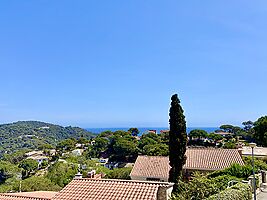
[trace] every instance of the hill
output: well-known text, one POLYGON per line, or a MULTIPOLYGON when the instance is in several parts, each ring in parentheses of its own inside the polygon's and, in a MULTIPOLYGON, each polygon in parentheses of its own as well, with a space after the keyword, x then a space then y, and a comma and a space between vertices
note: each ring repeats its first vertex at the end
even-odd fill
POLYGON ((76 138, 84 137, 88 139, 94 137, 94 134, 84 129, 77 127, 70 127, 72 126, 64 127, 48 123, 36 121, 20 121, 14 123, 4 124, 0 125, 0 157, 5 153, 12 153, 18 150, 25 149, 33 149, 40 148, 43 146, 48 144, 54 146, 60 141, 64 139, 72 137, 78 139, 76 138))

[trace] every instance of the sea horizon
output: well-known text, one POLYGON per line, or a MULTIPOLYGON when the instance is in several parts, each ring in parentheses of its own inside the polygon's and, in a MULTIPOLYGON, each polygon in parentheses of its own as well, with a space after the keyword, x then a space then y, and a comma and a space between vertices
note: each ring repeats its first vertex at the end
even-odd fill
MULTIPOLYGON (((112 132, 120 130, 125 131, 126 131, 131 127, 120 127, 114 128, 115 127, 111 128, 85 128, 86 130, 96 134, 98 134, 105 131, 112 131, 112 132)), ((156 130, 157 133, 160 133, 161 130, 167 130, 170 128, 168 127, 137 127, 140 132, 139 134, 143 134, 148 132, 150 130, 156 130)), ((187 132, 188 134, 191 130, 198 129, 204 130, 209 133, 214 132, 214 131, 219 129, 219 127, 187 127, 187 132)))

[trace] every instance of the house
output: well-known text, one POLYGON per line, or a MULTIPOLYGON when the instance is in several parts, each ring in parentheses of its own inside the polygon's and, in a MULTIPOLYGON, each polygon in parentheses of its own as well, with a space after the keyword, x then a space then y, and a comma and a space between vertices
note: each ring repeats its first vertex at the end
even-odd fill
MULTIPOLYGON (((187 148, 186 153, 187 158, 186 163, 183 167, 183 172, 186 178, 190 178, 191 173, 195 171, 205 172, 210 172, 224 169, 231 166, 233 163, 237 163, 241 165, 244 165, 241 155, 237 149, 230 149, 208 148, 187 148)), ((168 181, 169 172, 170 168, 169 163, 169 158, 164 156, 138 156, 130 175, 133 180, 159 181, 168 181)))
MULTIPOLYGON (((255 147, 254 150, 253 155, 254 153, 254 156, 259 158, 263 158, 267 156, 267 147, 255 147)), ((252 156, 252 148, 248 146, 244 146, 241 148, 239 148, 239 151, 242 152, 242 156, 252 156)))
POLYGON ((42 156, 43 155, 43 151, 33 151, 25 153, 26 158, 27 157, 36 156, 42 156))
POLYGON ((75 156, 81 156, 84 150, 82 149, 76 149, 72 151, 72 154, 75 156))
POLYGON ((31 156, 26 159, 32 159, 37 161, 38 163, 38 167, 40 167, 41 163, 45 161, 49 162, 47 161, 49 160, 48 157, 44 156, 31 156))
MULTIPOLYGON (((10 193, 0 193, 0 199, 3 200, 114 200, 166 200, 170 199, 170 197, 173 187, 174 183, 159 182, 143 181, 129 180, 107 179, 103 179, 95 177, 93 178, 75 178, 66 186, 59 192, 52 192, 46 191, 32 192, 10 193)), ((81 177, 81 174, 79 174, 75 177, 81 177)))
POLYGON ((168 200, 170 196, 173 187, 173 183, 158 182, 138 181, 133 180, 103 179, 95 179, 81 178, 73 179, 73 180, 52 198, 52 200, 75 200, 73 199, 86 200, 90 199, 95 200, 109 200, 113 199, 122 200, 168 200))
POLYGON ((46 191, 37 191, 33 192, 29 192, 11 193, 0 193, 0 199, 3 200, 51 200, 57 193, 58 192, 46 191))

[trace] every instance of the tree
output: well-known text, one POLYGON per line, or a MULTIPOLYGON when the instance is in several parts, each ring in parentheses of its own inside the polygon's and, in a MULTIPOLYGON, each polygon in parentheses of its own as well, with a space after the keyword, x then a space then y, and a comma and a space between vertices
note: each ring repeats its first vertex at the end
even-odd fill
POLYGON ((109 170, 111 171, 107 174, 106 174, 105 178, 112 179, 118 179, 129 180, 131 179, 130 175, 132 168, 130 167, 126 168, 128 167, 123 167, 125 168, 116 168, 112 170, 109 170))
POLYGON ((56 162, 55 164, 49 167, 48 172, 46 177, 52 181, 54 183, 60 186, 60 187, 64 187, 66 185, 73 179, 75 175, 78 171, 78 169, 77 165, 73 164, 69 164, 61 162, 56 162))
POLYGON ((189 136, 191 141, 192 138, 198 138, 196 139, 205 138, 209 135, 208 134, 205 130, 195 129, 191 131, 190 130, 189 136))
POLYGON ((26 178, 30 175, 28 174, 34 171, 38 168, 38 162, 36 160, 30 159, 26 159, 22 161, 19 165, 20 168, 23 168, 23 178, 26 178))
POLYGON ((57 144, 56 149, 62 151, 66 150, 69 151, 73 150, 74 149, 76 144, 76 140, 71 138, 63 140, 57 144))
POLYGON ((136 136, 140 133, 139 132, 138 128, 131 128, 128 130, 132 135, 132 136, 136 136))
POLYGON ((255 138, 257 144, 265 146, 267 146, 267 116, 262 116, 264 117, 260 117, 255 123, 254 121, 254 128, 253 128, 255 132, 254 134, 254 138, 255 138))
POLYGON ((250 129, 251 131, 251 129, 253 126, 253 122, 249 120, 249 121, 242 122, 243 127, 244 125, 244 129, 247 133, 250 129))
POLYGON ((226 132, 235 134, 235 135, 239 132, 243 130, 240 128, 241 127, 225 124, 227 125, 221 125, 220 128, 221 129, 226 132))
POLYGON ((52 181, 45 177, 39 177, 33 176, 31 177, 26 179, 22 181, 21 188, 23 192, 38 191, 58 191, 62 188, 61 187, 53 183, 52 181))
POLYGON ((21 173, 21 169, 16 165, 9 163, 11 162, 4 161, 0 161, 0 184, 4 182, 8 179, 14 177, 15 177, 19 174, 21 173))
POLYGON ((127 161, 132 158, 137 156, 137 141, 132 141, 128 139, 124 138, 121 138, 119 137, 115 139, 113 147, 114 153, 112 156, 113 159, 117 161, 127 161))
POLYGON ((151 144, 144 146, 143 151, 143 152, 145 155, 154 156, 168 156, 169 154, 169 152, 168 145, 164 144, 151 144))
POLYGON ((180 104, 180 100, 178 98, 177 94, 174 94, 171 98, 171 105, 169 115, 170 119, 169 120, 170 129, 169 136, 169 159, 171 168, 169 174, 169 182, 175 182, 174 191, 175 193, 177 190, 177 186, 179 179, 180 177, 181 179, 182 168, 186 161, 186 154, 185 156, 187 140, 186 127, 185 117, 183 113, 183 110, 180 104))

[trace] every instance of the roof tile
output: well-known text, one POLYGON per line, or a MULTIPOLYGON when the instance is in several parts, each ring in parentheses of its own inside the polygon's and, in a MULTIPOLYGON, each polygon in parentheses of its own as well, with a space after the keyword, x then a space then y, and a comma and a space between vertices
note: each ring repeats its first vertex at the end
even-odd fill
MULTIPOLYGON (((233 163, 237 163, 241 165, 244 165, 242 158, 237 149, 230 149, 208 148, 188 148, 186 151, 187 158, 186 163, 183 167, 183 169, 200 170, 208 171, 212 171, 224 169, 228 167, 233 163)), ((138 156, 130 176, 137 176, 159 178, 164 178, 168 177, 169 172, 170 168, 169 163, 169 158, 164 156, 138 156)))

